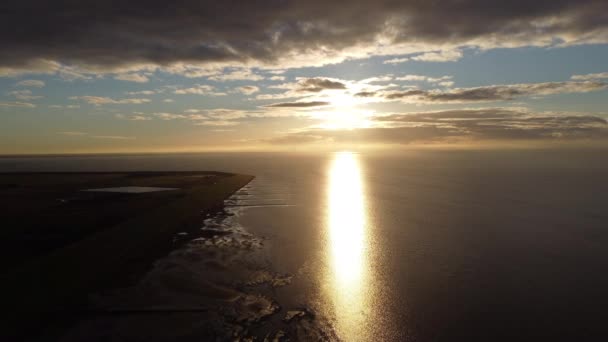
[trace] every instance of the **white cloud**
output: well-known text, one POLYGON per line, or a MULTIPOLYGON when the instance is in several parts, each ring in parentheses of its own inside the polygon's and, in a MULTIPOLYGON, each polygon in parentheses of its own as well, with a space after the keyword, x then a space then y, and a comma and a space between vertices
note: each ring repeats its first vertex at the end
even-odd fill
POLYGON ((378 76, 365 79, 364 79, 358 82, 362 83, 376 83, 389 82, 393 80, 394 76, 390 74, 388 75, 378 76))
POLYGON ((93 78, 91 75, 87 75, 85 72, 79 71, 77 67, 66 66, 62 65, 57 71, 57 73, 61 79, 62 79, 66 81, 85 80, 89 80, 93 78))
POLYGON ((30 79, 28 80, 24 80, 20 81, 15 84, 16 87, 34 87, 38 88, 43 87, 45 86, 45 82, 40 80, 34 80, 30 79))
POLYGON ((196 85, 193 87, 187 88, 177 89, 173 92, 176 94, 184 95, 185 94, 193 94, 211 96, 223 96, 227 94, 222 92, 217 92, 215 88, 213 86, 207 85, 196 85))
POLYGON ((221 127, 226 126, 233 126, 238 124, 238 122, 232 121, 226 121, 218 120, 216 121, 199 121, 194 124, 194 125, 199 126, 217 126, 221 127))
POLYGON ((134 98, 120 99, 118 100, 107 97, 93 96, 73 96, 68 99, 75 100, 81 100, 86 102, 90 104, 97 105, 95 106, 106 104, 141 104, 146 103, 151 101, 145 98, 134 98))
POLYGON ((431 76, 417 75, 410 74, 410 75, 401 76, 394 79, 397 81, 416 81, 432 83, 437 83, 441 85, 441 83, 449 84, 452 78, 452 76, 430 77, 431 76))
POLYGON ((460 50, 443 50, 434 52, 429 52, 410 58, 413 60, 427 62, 451 62, 459 60, 463 55, 460 50))
POLYGON ((418 75, 406 75, 404 76, 403 76, 395 78, 395 80, 402 81, 426 81, 427 77, 428 76, 418 75))
POLYGON ((76 109, 80 108, 80 105, 50 105, 47 107, 51 108, 56 109, 76 109))
POLYGON ((133 115, 116 114, 115 117, 119 119, 122 119, 134 121, 147 121, 152 120, 152 118, 148 116, 142 115, 144 113, 137 113, 133 115))
POLYGON ((148 77, 144 75, 135 73, 130 73, 128 74, 121 74, 114 76, 114 79, 119 80, 141 83, 145 83, 149 81, 148 77))
POLYGON ((17 107, 32 108, 36 107, 36 105, 31 103, 21 102, 0 102, 0 107, 17 107))
POLYGON ((154 94, 162 92, 162 90, 143 90, 141 91, 135 91, 127 92, 124 94, 131 95, 154 95, 154 94))
POLYGON ((608 79, 608 72, 603 72, 601 73, 596 73, 581 75, 574 75, 570 78, 573 80, 587 80, 585 81, 604 79, 608 79))
POLYGON ((185 119, 189 118, 188 117, 188 115, 179 114, 169 113, 154 113, 154 116, 158 117, 159 119, 166 120, 185 119))
POLYGON ((257 81, 265 79, 263 76, 254 73, 249 69, 240 69, 225 73, 215 75, 208 77, 209 80, 218 81, 244 80, 257 81))
POLYGON ((384 61, 383 64, 399 64, 407 62, 411 59, 409 58, 406 57, 402 58, 395 58, 384 61))
POLYGON ((25 89, 23 90, 19 90, 8 92, 7 95, 15 97, 16 99, 28 101, 38 99, 44 97, 42 96, 33 95, 31 90, 25 89))

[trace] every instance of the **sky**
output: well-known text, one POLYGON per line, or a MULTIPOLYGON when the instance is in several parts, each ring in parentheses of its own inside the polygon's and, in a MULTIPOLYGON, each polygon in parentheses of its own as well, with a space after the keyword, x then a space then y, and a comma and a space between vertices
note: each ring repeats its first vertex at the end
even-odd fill
POLYGON ((608 146, 608 2, 604 0, 502 1, 463 0, 343 1, 106 1, 102 2, 6 0, 0 8, 0 154, 280 150, 303 150, 357 148, 471 147, 608 146))

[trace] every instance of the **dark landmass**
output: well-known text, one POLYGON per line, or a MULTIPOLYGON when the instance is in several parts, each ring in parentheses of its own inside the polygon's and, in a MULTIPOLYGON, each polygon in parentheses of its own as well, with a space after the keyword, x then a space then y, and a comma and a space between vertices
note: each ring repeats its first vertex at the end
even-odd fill
POLYGON ((24 339, 47 338, 59 333, 74 319, 87 313, 86 298, 88 294, 113 288, 127 286, 150 268, 152 262, 175 247, 175 235, 179 232, 197 229, 205 216, 222 210, 223 200, 250 181, 252 176, 213 172, 109 172, 102 173, 0 173, 0 203, 2 207, 2 228, 0 232, 3 293, 3 302, 8 305, 9 318, 3 321, 6 326, 0 333, 11 340, 24 339), (86 192, 82 190, 125 186, 176 188, 176 190, 141 193, 86 192))

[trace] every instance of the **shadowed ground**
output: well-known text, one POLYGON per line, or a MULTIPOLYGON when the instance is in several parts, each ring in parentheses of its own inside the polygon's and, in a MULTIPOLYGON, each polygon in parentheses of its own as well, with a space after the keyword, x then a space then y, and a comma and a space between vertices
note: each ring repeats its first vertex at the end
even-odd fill
POLYGON ((1 294, 12 315, 2 333, 14 338, 18 337, 51 336, 76 317, 85 313, 86 294, 129 284, 150 267, 151 262, 169 251, 175 243, 175 233, 199 228, 202 217, 222 209, 223 200, 250 181, 253 176, 206 172, 127 172, 123 173, 56 173, 0 174, 0 199, 2 207, 2 281, 6 290, 1 294), (132 194, 81 191, 87 189, 124 186, 144 186, 174 188, 179 190, 132 194))

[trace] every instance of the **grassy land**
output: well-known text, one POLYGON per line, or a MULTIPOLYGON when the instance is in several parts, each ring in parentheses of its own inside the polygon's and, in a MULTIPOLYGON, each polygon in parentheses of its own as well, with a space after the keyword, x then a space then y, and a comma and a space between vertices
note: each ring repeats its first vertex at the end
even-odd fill
POLYGON ((199 227, 205 214, 221 209, 223 200, 250 181, 253 176, 218 173, 189 172, 185 173, 169 173, 5 174, 0 175, 0 191, 6 214, 2 217, 4 229, 0 236, 4 245, 2 281, 5 288, 2 294, 4 303, 9 305, 12 318, 4 322, 10 324, 10 338, 38 328, 44 330, 57 323, 59 327, 70 319, 66 313, 74 313, 83 308, 88 294, 118 286, 127 285, 150 266, 151 262, 169 251, 176 232, 199 227), (141 194, 84 193, 82 189, 126 185, 176 187, 181 190, 141 194))

